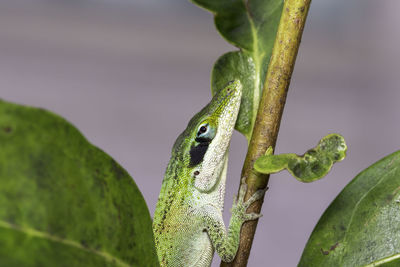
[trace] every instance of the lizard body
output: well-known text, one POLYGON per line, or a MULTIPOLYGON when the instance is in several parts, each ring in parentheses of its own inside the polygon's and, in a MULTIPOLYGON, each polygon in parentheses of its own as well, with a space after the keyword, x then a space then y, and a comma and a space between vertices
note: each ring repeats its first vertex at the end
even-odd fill
POLYGON ((233 260, 237 252, 241 226, 245 221, 259 218, 260 214, 246 214, 247 207, 256 200, 262 197, 264 190, 257 191, 248 201, 244 202, 245 184, 241 186, 237 202, 233 205, 231 218, 228 230, 226 230, 222 216, 225 188, 229 144, 239 109, 242 90, 242 86, 239 81, 233 81, 213 97, 210 103, 192 118, 184 132, 177 139, 172 150, 172 155, 165 174, 153 221, 153 229, 158 257, 161 266, 210 266, 215 249, 223 261, 229 262, 233 260))

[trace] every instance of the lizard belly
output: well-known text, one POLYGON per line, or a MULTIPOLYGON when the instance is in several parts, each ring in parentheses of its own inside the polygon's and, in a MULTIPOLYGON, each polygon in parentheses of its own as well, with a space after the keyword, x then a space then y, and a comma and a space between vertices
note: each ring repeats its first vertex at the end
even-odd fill
POLYGON ((208 233, 197 227, 194 229, 192 224, 190 225, 186 225, 186 229, 184 228, 185 226, 180 226, 180 230, 182 234, 181 239, 180 245, 176 247, 174 255, 173 254, 175 264, 172 266, 182 266, 205 267, 210 266, 212 258, 214 251, 208 233))
POLYGON ((184 267, 188 266, 192 267, 206 267, 211 265, 212 258, 214 251, 212 244, 207 232, 203 230, 201 222, 195 214, 190 214, 193 216, 181 214, 181 219, 179 223, 170 223, 168 226, 169 229, 161 236, 156 237, 156 241, 158 238, 163 239, 158 243, 163 247, 159 247, 158 251, 162 254, 159 257, 161 266, 176 267, 184 267))
POLYGON ((206 267, 211 265, 212 258, 214 251, 212 246, 211 241, 207 233, 208 232, 202 232, 197 235, 196 240, 193 240, 191 245, 192 247, 192 253, 190 253, 190 257, 188 266, 202 266, 206 267))

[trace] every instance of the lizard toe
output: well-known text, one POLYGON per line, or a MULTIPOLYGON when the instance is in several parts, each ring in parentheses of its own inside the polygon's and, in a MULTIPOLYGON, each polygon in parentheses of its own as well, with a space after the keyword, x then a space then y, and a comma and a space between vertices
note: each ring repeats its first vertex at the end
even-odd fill
POLYGON ((250 206, 253 203, 258 200, 263 198, 264 195, 268 188, 264 188, 266 189, 261 189, 256 191, 248 200, 244 203, 246 207, 250 206))
POLYGON ((263 216, 262 214, 256 213, 250 213, 245 215, 245 220, 247 221, 251 220, 255 220, 263 216))

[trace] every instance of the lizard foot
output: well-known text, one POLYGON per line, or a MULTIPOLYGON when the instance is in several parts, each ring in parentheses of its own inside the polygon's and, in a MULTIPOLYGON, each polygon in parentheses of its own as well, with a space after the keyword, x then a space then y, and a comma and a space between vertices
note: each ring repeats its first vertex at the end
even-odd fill
POLYGON ((241 185, 239 191, 239 195, 232 208, 232 214, 236 213, 243 221, 254 220, 259 218, 263 215, 262 214, 254 213, 246 213, 247 209, 251 204, 260 199, 263 197, 268 188, 258 190, 246 201, 244 201, 245 193, 246 195, 247 185, 245 181, 245 178, 242 178, 241 185))

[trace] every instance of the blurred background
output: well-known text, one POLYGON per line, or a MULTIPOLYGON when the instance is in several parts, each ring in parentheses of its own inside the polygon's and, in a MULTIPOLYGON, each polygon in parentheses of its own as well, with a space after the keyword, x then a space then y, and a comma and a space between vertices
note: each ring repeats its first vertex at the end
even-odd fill
MULTIPOLYGON (((200 110, 210 99, 210 72, 213 64, 221 54, 235 49, 221 38, 214 28, 212 15, 184 0, 3 0, 0 3, 0 98, 18 103, 46 108, 68 119, 94 144, 113 156, 134 178, 153 213, 172 145, 193 114, 200 110)), ((400 0, 319 0, 312 3, 289 92, 276 149, 277 153, 295 152, 299 154, 316 145, 320 138, 329 133, 340 132, 348 142, 348 158, 333 167, 332 172, 322 180, 309 184, 302 184, 285 172, 272 176, 262 212, 264 216, 259 223, 248 266, 295 266, 314 226, 325 209, 346 184, 359 172, 382 157, 399 149, 400 145, 400 94, 399 49, 400 45, 399 18, 400 0)), ((225 218, 227 223, 233 196, 238 189, 240 171, 246 151, 245 137, 235 132, 232 143, 227 189, 225 218)), ((218 266, 220 258, 216 257, 212 266, 218 266)))

